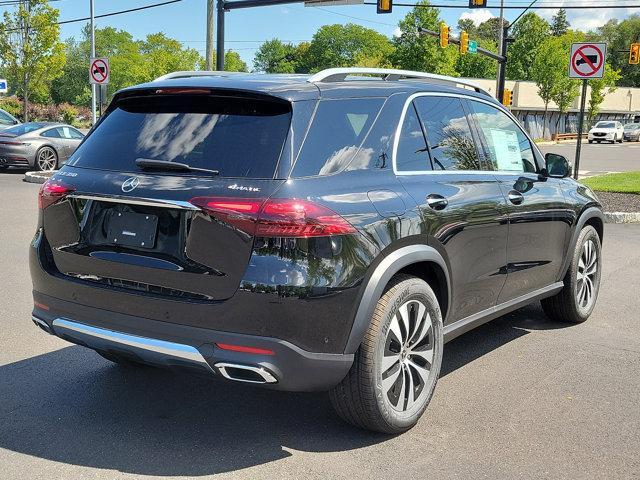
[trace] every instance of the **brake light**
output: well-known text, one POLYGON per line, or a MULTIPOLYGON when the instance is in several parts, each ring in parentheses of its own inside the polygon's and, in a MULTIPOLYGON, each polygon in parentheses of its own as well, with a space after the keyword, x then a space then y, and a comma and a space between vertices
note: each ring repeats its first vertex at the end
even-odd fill
POLYGON ((275 352, 273 350, 247 346, 235 345, 230 344, 216 343, 215 345, 219 348, 224 350, 233 351, 244 353, 256 354, 267 355, 275 355, 275 352))
POLYGON ((60 200, 70 193, 76 190, 75 188, 67 185, 52 182, 48 180, 41 186, 38 197, 38 205, 39 209, 43 210, 60 200))
POLYGON ((289 199, 251 199, 196 197, 189 202, 206 211, 213 216, 251 235, 266 237, 290 237, 305 238, 338 235, 352 234, 356 232, 355 228, 339 215, 326 207, 305 200, 289 199))

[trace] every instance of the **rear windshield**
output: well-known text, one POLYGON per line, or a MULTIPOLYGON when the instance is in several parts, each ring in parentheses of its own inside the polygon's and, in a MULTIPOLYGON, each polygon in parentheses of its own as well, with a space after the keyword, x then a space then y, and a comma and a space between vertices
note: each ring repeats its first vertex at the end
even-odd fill
POLYGON ((48 124, 46 123, 31 122, 33 123, 28 123, 22 124, 2 130, 2 134, 12 134, 18 136, 26 134, 44 127, 48 124))
POLYGON ((194 167, 218 170, 221 176, 230 177, 272 178, 287 135, 291 116, 290 104, 253 98, 226 97, 203 95, 163 95, 151 97, 135 97, 121 100, 117 108, 110 113, 87 138, 67 163, 74 166, 110 170, 137 172, 136 159, 140 158, 184 163, 194 167))

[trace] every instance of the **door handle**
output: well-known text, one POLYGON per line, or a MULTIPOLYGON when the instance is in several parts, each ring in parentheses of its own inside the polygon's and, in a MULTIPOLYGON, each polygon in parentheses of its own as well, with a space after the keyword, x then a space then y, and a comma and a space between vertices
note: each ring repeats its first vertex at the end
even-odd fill
POLYGON ((426 197, 427 204, 430 208, 434 210, 442 210, 448 206, 448 200, 442 196, 437 194, 431 194, 426 197))
POLYGON ((519 205, 523 203, 524 199, 524 195, 516 190, 512 190, 508 192, 508 199, 511 203, 515 205, 519 205))

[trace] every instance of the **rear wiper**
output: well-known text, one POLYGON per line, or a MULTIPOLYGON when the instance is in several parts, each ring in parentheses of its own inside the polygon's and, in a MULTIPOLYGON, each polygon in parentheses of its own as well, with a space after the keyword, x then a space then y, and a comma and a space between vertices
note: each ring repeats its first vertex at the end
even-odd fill
POLYGON ((209 173, 213 175, 218 175, 220 171, 216 170, 193 167, 187 164, 174 162, 170 161, 141 158, 137 158, 135 162, 138 167, 142 169, 164 170, 188 172, 202 172, 209 173))

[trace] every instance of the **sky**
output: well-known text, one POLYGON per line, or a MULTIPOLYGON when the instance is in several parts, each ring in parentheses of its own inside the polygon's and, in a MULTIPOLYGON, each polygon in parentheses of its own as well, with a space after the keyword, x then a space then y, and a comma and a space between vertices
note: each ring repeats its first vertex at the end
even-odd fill
MULTIPOLYGON (((363 5, 306 7, 301 3, 288 5, 234 10, 226 14, 226 49, 236 50, 251 69, 253 56, 260 43, 269 39, 276 38, 294 43, 311 40, 313 34, 321 25, 337 23, 355 23, 374 29, 387 36, 391 36, 398 32, 397 24, 410 9, 405 7, 395 6, 391 14, 377 15, 375 5, 363 5)), ((96 20, 96 27, 110 26, 128 31, 136 38, 144 38, 147 34, 161 32, 182 42, 186 46, 194 48, 204 55, 206 27, 206 0, 183 0, 177 3, 96 20)), ((598 28, 611 18, 622 19, 634 13, 640 13, 640 8, 568 10, 568 17, 572 27, 585 30, 598 28)), ((455 5, 461 8, 446 8, 441 10, 441 16, 450 26, 455 26, 460 18, 471 18, 477 23, 500 14, 497 8, 468 10, 468 0, 431 0, 433 4, 455 5)), ((60 11, 60 20, 89 16, 89 0, 58 0, 51 3, 60 11)), ((95 15, 157 3, 162 0, 95 0, 95 15)), ((537 4, 555 6, 596 5, 607 5, 640 6, 640 0, 538 0, 537 4)), ((80 37, 84 23, 80 22, 61 26, 61 38, 80 37)), ((505 5, 527 6, 530 0, 505 0, 505 5)), ((512 20, 523 10, 505 10, 505 18, 512 20)), ((536 10, 538 14, 550 20, 555 10, 536 10)), ((488 0, 489 5, 499 5, 499 0, 488 0)), ((400 3, 413 3, 414 0, 394 0, 400 3)))

